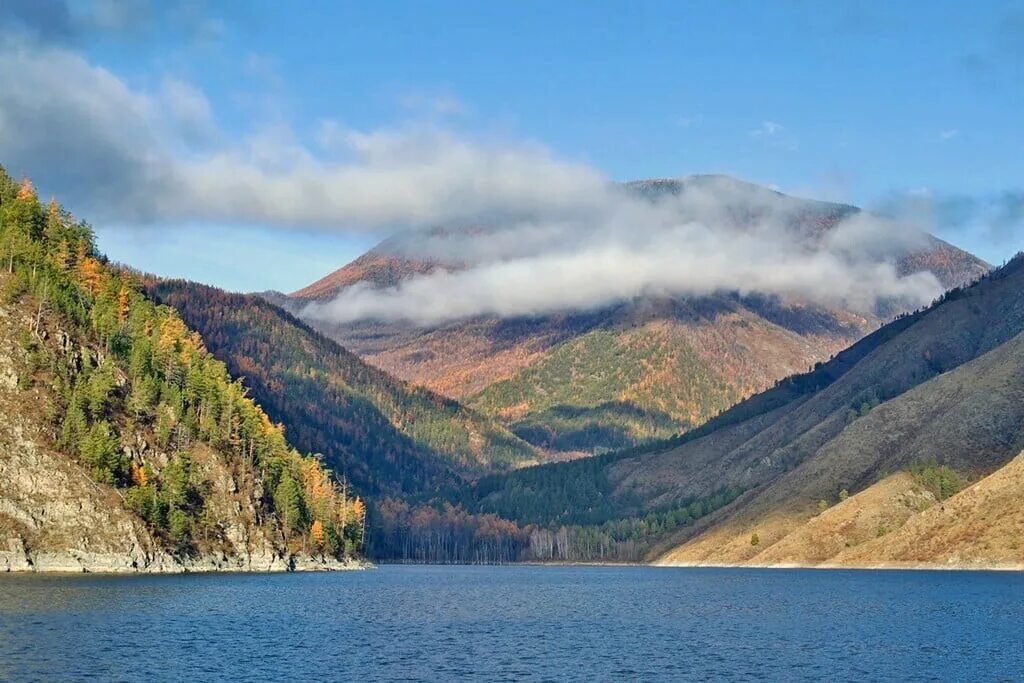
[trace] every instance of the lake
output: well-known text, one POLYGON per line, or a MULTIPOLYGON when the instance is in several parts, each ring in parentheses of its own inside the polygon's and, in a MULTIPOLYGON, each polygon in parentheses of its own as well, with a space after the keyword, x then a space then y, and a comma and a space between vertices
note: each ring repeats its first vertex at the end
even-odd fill
POLYGON ((446 680, 468 677, 507 680, 670 680, 705 679, 866 680, 1020 680, 1024 674, 1024 574, 1004 573, 507 566, 491 567, 384 566, 372 571, 316 574, 143 576, 131 577, 0 575, 0 680, 52 679, 147 680, 307 679, 446 680))

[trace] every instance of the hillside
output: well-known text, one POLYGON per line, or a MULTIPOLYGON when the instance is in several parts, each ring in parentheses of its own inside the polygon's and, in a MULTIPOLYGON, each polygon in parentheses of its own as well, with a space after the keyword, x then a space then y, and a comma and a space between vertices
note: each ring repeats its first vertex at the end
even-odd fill
MULTIPOLYGON (((1024 497, 1024 453, 990 475, 948 497, 944 497, 910 472, 904 471, 889 476, 802 523, 777 541, 759 551, 759 547, 751 547, 753 554, 740 561, 753 565, 778 566, 881 567, 903 568, 930 567, 1024 568, 1024 510, 1019 503, 1024 497)), ((669 554, 660 561, 666 564, 685 563, 689 553, 681 551, 669 554)), ((744 544, 750 546, 750 536, 744 544)))
MULTIPOLYGON (((778 379, 804 371, 846 347, 900 311, 884 301, 873 314, 858 313, 797 300, 723 293, 702 297, 646 297, 594 311, 508 319, 479 317, 422 328, 409 323, 362 320, 341 325, 307 317, 307 322, 372 364, 402 379, 458 400, 504 422, 512 432, 540 447, 567 452, 599 452, 633 445, 693 428, 742 399, 769 388, 778 379)), ((840 221, 859 212, 856 207, 796 198, 721 176, 696 176, 677 180, 641 181, 625 185, 631 191, 651 199, 697 191, 724 207, 717 219, 732 227, 753 225, 769 217, 786 216, 787 228, 811 248, 840 221)), ((390 239, 356 261, 278 302, 303 317, 305 302, 328 299, 354 284, 382 288, 439 268, 459 270, 464 265, 416 255, 443 253, 448 232, 390 239)), ((905 274, 928 270, 947 288, 975 279, 989 268, 982 261, 936 238, 927 236, 924 247, 895 259, 898 272, 905 274)))
POLYGON ((108 266, 96 251, 90 226, 74 220, 53 201, 44 210, 27 180, 17 185, 0 168, 0 249, 5 267, 0 275, 0 514, 0 571, 246 571, 345 567, 361 549, 365 505, 345 493, 316 459, 302 456, 287 443, 283 433, 207 351, 201 337, 187 327, 173 309, 151 302, 131 275, 108 266))
POLYGON ((356 489, 369 495, 431 491, 455 484, 461 477, 537 463, 535 451, 499 425, 448 399, 422 388, 412 387, 371 366, 279 308, 254 295, 229 294, 218 289, 184 281, 149 280, 146 288, 156 299, 177 309, 187 324, 201 333, 211 353, 226 363, 231 374, 245 378, 246 385, 273 419, 283 424, 291 441, 304 450, 321 453, 327 466, 346 477, 356 489))
MULTIPOLYGON (((828 538, 839 528, 851 533, 841 543, 862 544, 864 528, 900 528, 926 505, 904 474, 929 462, 947 469, 969 483, 998 472, 1024 448, 1024 255, 970 287, 951 291, 932 307, 891 322, 811 372, 790 378, 743 402, 685 436, 663 446, 530 469, 513 475, 484 479, 460 498, 471 509, 494 512, 510 519, 544 525, 577 525, 576 542, 582 542, 587 528, 604 535, 620 520, 643 514, 649 521, 642 554, 669 564, 846 562, 828 538), (899 496, 912 502, 908 510, 891 515, 883 509, 899 496), (861 520, 843 516, 858 506, 869 508, 861 520)), ((958 518, 943 523, 988 528, 998 537, 1012 537, 1015 522, 958 518)), ((913 541, 903 540, 904 555, 876 544, 878 561, 908 561, 913 541)), ((866 544, 860 554, 849 552, 850 563, 873 560, 866 544)), ((624 552, 612 534, 607 536, 608 557, 624 552)), ((1011 548, 1008 542, 988 559, 1002 563, 1011 548)), ((923 522, 914 521, 903 537, 923 522)))

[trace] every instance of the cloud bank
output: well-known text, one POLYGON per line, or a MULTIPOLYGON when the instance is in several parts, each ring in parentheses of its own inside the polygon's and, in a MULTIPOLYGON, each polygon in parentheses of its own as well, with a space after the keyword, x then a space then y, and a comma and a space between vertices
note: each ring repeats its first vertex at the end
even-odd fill
MULTIPOLYGON (((898 256, 923 245, 921 225, 851 214, 825 235, 815 234, 802 217, 809 204, 723 178, 690 183, 682 193, 655 184, 622 187, 588 164, 559 158, 540 144, 497 136, 472 135, 429 122, 366 131, 327 119, 306 136, 279 122, 230 135, 218 125, 216 110, 202 91, 181 79, 165 77, 145 87, 134 86, 56 40, 0 32, 0 159, 12 173, 29 172, 44 189, 91 219, 117 225, 233 224, 288 229, 393 232, 404 236, 395 243, 409 256, 454 264, 388 289, 350 288, 331 303, 310 307, 308 314, 341 322, 367 318, 406 320, 425 325, 476 315, 520 316, 599 307, 644 296, 700 295, 718 291, 757 292, 790 296, 867 311, 881 298, 913 306, 926 302, 942 289, 931 274, 900 277, 892 264, 898 256)), ((778 136, 782 126, 765 121, 762 135, 778 136)), ((25 10, 19 20, 27 26, 40 23, 25 10)))
POLYGON ((871 313, 881 298, 909 308, 930 301, 943 289, 932 273, 899 275, 894 264, 899 256, 927 246, 925 235, 914 225, 887 220, 854 211, 823 233, 816 230, 813 216, 827 215, 828 207, 788 197, 727 178, 699 177, 686 181, 662 183, 654 195, 644 187, 608 188, 602 195, 600 216, 586 220, 532 221, 407 236, 390 242, 386 248, 403 258, 435 260, 443 267, 383 289, 364 282, 342 291, 333 301, 308 304, 304 315, 341 324, 366 319, 407 321, 426 326, 478 315, 513 317, 592 309, 644 297, 700 296, 718 292, 767 293, 871 313))
POLYGON ((540 145, 459 136, 433 125, 412 125, 392 130, 358 131, 328 120, 322 123, 313 144, 303 144, 293 130, 279 125, 258 129, 231 141, 217 127, 211 105, 200 91, 181 81, 168 78, 151 91, 134 90, 110 71, 93 65, 72 51, 23 41, 0 52, 0 158, 14 172, 28 171, 42 180, 43 185, 95 219, 118 223, 165 223, 203 221, 336 230, 384 229, 399 230, 467 220, 519 219, 534 215, 558 216, 593 210, 592 197, 607 183, 603 175, 589 166, 558 160, 540 145))

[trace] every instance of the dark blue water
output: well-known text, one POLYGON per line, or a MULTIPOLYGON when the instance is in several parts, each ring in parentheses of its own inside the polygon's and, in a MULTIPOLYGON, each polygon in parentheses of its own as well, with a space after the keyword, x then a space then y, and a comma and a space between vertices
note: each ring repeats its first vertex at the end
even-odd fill
POLYGON ((698 679, 871 680, 1024 680, 1024 574, 999 573, 536 567, 473 567, 385 566, 373 571, 335 574, 108 577, 0 576, 0 679, 297 680, 346 678, 440 680, 470 677, 487 679, 680 680, 698 679))

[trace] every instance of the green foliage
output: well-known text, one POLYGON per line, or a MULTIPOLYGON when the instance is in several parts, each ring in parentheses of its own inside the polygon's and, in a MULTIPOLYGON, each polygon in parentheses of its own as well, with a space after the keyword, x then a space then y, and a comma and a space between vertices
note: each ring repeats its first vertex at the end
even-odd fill
POLYGON ((958 474, 946 465, 939 465, 934 462, 916 462, 911 467, 911 473, 918 485, 933 494, 938 501, 942 501, 958 493, 964 486, 964 482, 958 474))
MULTIPOLYGON (((291 440, 302 449, 321 452, 327 465, 347 478, 361 492, 370 494, 419 492, 456 484, 460 474, 508 468, 534 459, 530 448, 490 420, 432 392, 403 384, 369 365, 281 309, 255 296, 232 294, 191 282, 147 280, 148 289, 155 297, 177 308, 187 323, 200 332, 213 355, 223 359, 232 374, 243 376, 255 399, 284 426, 291 440)), ((208 380, 193 373, 185 378, 185 398, 204 390, 208 380)), ((208 416, 197 415, 201 424, 208 416)))
POLYGON ((548 560, 571 561, 639 561, 644 559, 654 543, 665 536, 734 501, 744 490, 738 487, 725 487, 703 498, 685 500, 642 515, 633 514, 622 508, 608 507, 608 517, 599 523, 564 525, 553 519, 539 525, 518 523, 482 510, 468 511, 463 506, 446 503, 415 507, 401 501, 384 500, 378 508, 376 522, 371 534, 373 553, 394 559, 436 562, 496 562, 548 560))
POLYGON ((191 534, 192 520, 191 516, 186 512, 179 508, 171 508, 168 517, 168 533, 171 540, 181 545, 187 544, 191 534))
POLYGON ((117 436, 108 422, 102 420, 93 424, 84 435, 79 448, 80 455, 84 463, 90 467, 93 478, 105 483, 115 484, 123 480, 126 466, 126 460, 120 452, 117 436))
MULTIPOLYGON (((207 352, 200 337, 189 329, 171 307, 158 305, 144 295, 134 274, 110 267, 96 250, 91 226, 75 221, 53 201, 44 211, 29 183, 16 184, 0 167, 0 247, 2 295, 7 302, 29 296, 51 333, 45 346, 26 333, 22 341, 28 357, 27 377, 44 370, 56 401, 56 446, 79 459, 95 480, 123 488, 126 505, 185 552, 190 548, 197 530, 209 531, 204 493, 209 487, 193 469, 189 451, 200 443, 215 451, 240 482, 257 490, 263 473, 302 472, 317 486, 309 489, 293 478, 285 502, 287 515, 308 508, 307 497, 317 496, 331 512, 326 524, 334 524, 336 491, 319 464, 299 455, 285 440, 283 433, 247 395, 244 386, 230 378, 226 367, 207 352), (120 442, 131 443, 151 428, 158 447, 177 451, 159 473, 133 453, 131 460, 120 442)), ((275 513, 273 496, 259 502, 261 517, 275 513)), ((306 532, 301 515, 292 533, 298 537, 306 532)), ((362 518, 348 523, 356 529, 362 524, 362 518)))
POLYGON ((306 527, 307 522, 307 515, 301 491, 290 470, 284 470, 279 482, 274 490, 273 499, 275 509, 281 519, 286 536, 290 534, 293 529, 306 527))
POLYGON ((646 330, 630 333, 608 330, 593 330, 553 348, 542 359, 517 372, 512 378, 494 383, 469 400, 470 405, 492 416, 517 415, 525 410, 525 415, 513 423, 514 432, 538 445, 590 450, 609 441, 612 448, 626 447, 654 439, 664 438, 699 424, 733 404, 739 398, 738 391, 711 369, 683 339, 646 330), (670 368, 661 381, 651 378, 651 367, 670 368))
POLYGON ((113 367, 109 360, 104 360, 89 376, 85 388, 84 398, 90 415, 95 419, 105 415, 114 398, 113 394, 116 384, 116 380, 113 367))
POLYGON ((751 537, 750 541, 750 545, 755 547, 760 545, 760 539, 758 533, 754 532, 751 537))
POLYGON ((581 451, 597 453, 631 447, 656 439, 665 439, 678 433, 682 427, 680 422, 661 412, 642 409, 628 402, 614 401, 591 407, 581 407, 569 405, 557 405, 539 412, 528 414, 526 418, 512 423, 511 428, 514 433, 525 441, 545 448, 562 451, 581 451))

